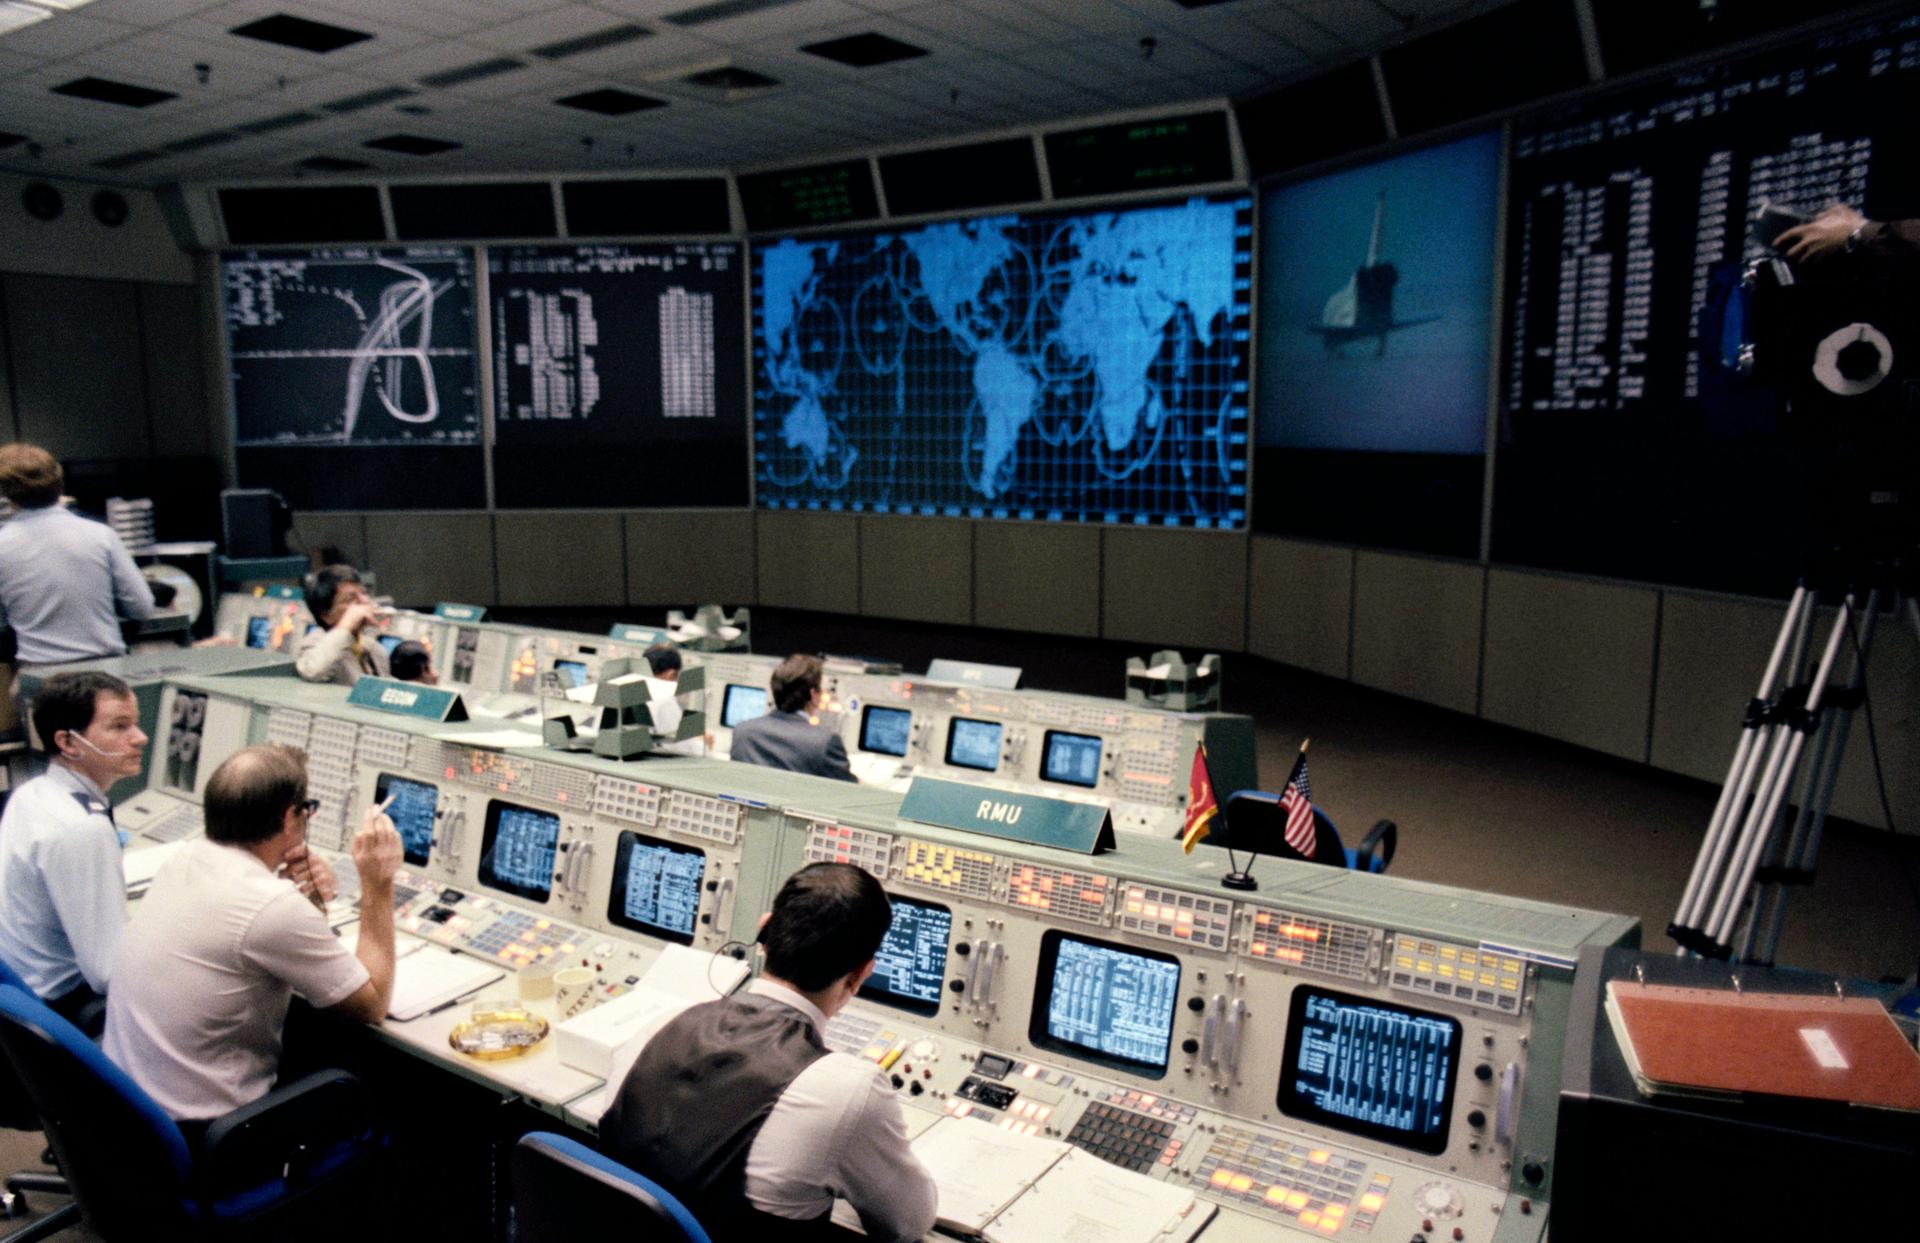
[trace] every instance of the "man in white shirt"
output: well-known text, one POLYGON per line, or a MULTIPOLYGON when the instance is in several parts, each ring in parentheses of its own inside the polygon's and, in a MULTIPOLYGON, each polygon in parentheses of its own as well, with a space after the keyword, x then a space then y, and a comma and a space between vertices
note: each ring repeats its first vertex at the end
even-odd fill
POLYGON ((357 571, 349 565, 336 564, 323 567, 309 575, 305 584, 305 603, 322 629, 311 631, 301 639, 296 656, 296 672, 306 681, 351 686, 362 676, 389 676, 387 651, 376 639, 380 613, 363 586, 357 571))
POLYGON ((668 1022, 643 1048, 600 1126, 607 1154, 660 1181, 684 1200, 716 1239, 812 1240, 845 1237, 828 1219, 837 1198, 854 1208, 869 1238, 881 1242, 921 1239, 936 1223, 937 1187, 909 1148, 904 1117, 883 1073, 871 1061, 825 1049, 824 1024, 850 1001, 874 969, 874 958, 891 924, 891 907, 879 882, 858 867, 815 863, 789 878, 763 922, 764 970, 745 996, 696 1005, 668 1022))
POLYGON ((268 743, 239 750, 216 769, 204 792, 206 834, 161 868, 132 920, 108 1003, 104 1051, 190 1133, 272 1089, 280 1061, 282 1032, 293 992, 312 1004, 370 1024, 380 1023, 388 1008, 394 975, 393 882, 403 851, 401 839, 380 806, 369 808, 351 846, 361 885, 362 908, 357 948, 351 952, 336 938, 319 906, 335 889, 331 869, 306 851, 307 822, 318 804, 308 797, 304 754, 292 748, 268 743))
POLYGON ((57 1011, 84 1028, 107 986, 127 917, 121 844, 106 793, 121 779, 139 774, 147 736, 140 728, 137 702, 127 684, 99 671, 55 674, 44 683, 33 705, 36 731, 52 758, 47 772, 19 787, 0 816, 0 957, 57 1011))

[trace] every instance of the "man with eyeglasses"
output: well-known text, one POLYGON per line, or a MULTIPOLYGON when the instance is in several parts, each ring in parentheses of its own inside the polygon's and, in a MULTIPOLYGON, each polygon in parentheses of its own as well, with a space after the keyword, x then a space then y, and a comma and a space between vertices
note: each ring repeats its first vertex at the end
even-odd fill
POLYGON ((393 909, 394 876, 403 858, 402 840, 382 807, 369 808, 351 844, 352 859, 360 879, 362 904, 357 948, 350 950, 333 934, 322 909, 335 890, 331 868, 307 852, 307 825, 319 802, 309 798, 304 753, 268 743, 239 750, 215 770, 203 795, 206 836, 163 865, 128 925, 109 996, 104 1051, 194 1137, 213 1119, 264 1096, 275 1084, 291 995, 297 992, 313 1006, 371 1024, 380 1023, 390 1003, 395 961, 393 909))

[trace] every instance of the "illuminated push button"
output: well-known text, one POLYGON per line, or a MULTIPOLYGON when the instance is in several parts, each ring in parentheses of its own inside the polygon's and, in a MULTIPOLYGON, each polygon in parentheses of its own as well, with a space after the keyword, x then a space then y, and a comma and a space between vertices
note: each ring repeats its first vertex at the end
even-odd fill
POLYGON ((1224 1168, 1215 1171, 1212 1175, 1210 1180, 1211 1184, 1217 1187, 1229 1187, 1234 1177, 1232 1171, 1224 1168))
POLYGON ((1331 1155, 1329 1151, 1325 1150, 1313 1150, 1309 1155, 1308 1160, 1313 1163, 1318 1164, 1324 1164, 1328 1162, 1331 1155))
POLYGON ((1268 1189, 1265 1196, 1266 1201, 1275 1205, 1284 1205, 1289 1195, 1285 1188, 1276 1186, 1268 1189))
POLYGON ((1296 1210, 1303 1208, 1311 1198, 1304 1192, 1296 1190, 1288 1193, 1285 1198, 1287 1207, 1296 1210))
POLYGON ((1358 1205, 1361 1210, 1367 1212, 1378 1212, 1384 1204, 1384 1197, 1376 1193, 1369 1192, 1361 1196, 1358 1205))
POLYGON ((1320 1214, 1311 1210, 1300 1212, 1297 1219, 1303 1226, 1310 1228, 1316 1227, 1320 1220, 1320 1214))
POLYGON ((1232 1178, 1231 1185, 1232 1189, 1237 1192, 1246 1192, 1252 1188, 1252 1179, 1245 1175, 1236 1175, 1232 1178))

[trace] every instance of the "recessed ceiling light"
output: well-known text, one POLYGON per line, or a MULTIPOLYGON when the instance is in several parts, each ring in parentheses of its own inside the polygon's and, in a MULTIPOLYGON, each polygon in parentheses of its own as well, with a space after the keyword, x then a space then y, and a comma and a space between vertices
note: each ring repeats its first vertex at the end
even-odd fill
POLYGON ((651 36, 651 30, 635 24, 622 24, 596 32, 553 42, 529 49, 530 54, 549 60, 558 60, 608 48, 651 36))
POLYGON ((91 162, 93 167, 109 170, 123 169, 164 157, 164 152, 152 149, 138 149, 91 162))
POLYGON ((558 105, 608 116, 619 116, 666 106, 666 101, 613 88, 604 88, 555 100, 558 105))
POLYGON ((804 45, 799 50, 857 68, 869 67, 928 55, 928 49, 915 46, 876 32, 865 33, 804 45))
POLYGON ((395 134, 366 142, 362 145, 370 148, 419 156, 436 154, 460 148, 462 144, 457 142, 407 134, 395 134))
POLYGON ((163 144, 164 150, 174 153, 184 153, 220 145, 240 139, 243 135, 233 130, 217 130, 163 144))
POLYGON ((418 80, 424 85, 437 88, 443 88, 496 76, 524 68, 526 63, 510 57, 498 57, 424 76, 418 80))
POLYGON ((177 97, 176 93, 95 77, 83 77, 52 87, 52 92, 61 95, 130 107, 145 108, 177 97))
POLYGON ((284 14, 279 14, 231 28, 229 34, 305 51, 322 54, 374 38, 372 33, 317 22, 284 14))
POLYGON ((767 75, 738 66, 728 65, 687 74, 683 80, 693 85, 710 88, 732 91, 763 89, 779 85, 779 81, 767 75))
POLYGON ((660 19, 681 28, 694 27, 793 4, 799 0, 715 0, 715 2, 695 6, 675 13, 665 15, 660 19))
POLYGON ((383 87, 346 97, 321 105, 326 111, 341 114, 356 112, 415 95, 415 91, 402 87, 383 87))
POLYGON ((38 23, 51 17, 53 13, 47 9, 32 4, 15 2, 17 0, 8 0, 0 5, 0 36, 38 23))
POLYGON ((322 155, 310 157, 300 161, 300 167, 313 171, 330 172, 340 172, 364 170, 373 167, 368 162, 352 159, 322 155))
POLYGON ((241 124, 236 127, 249 134, 265 134, 304 125, 322 119, 319 114, 305 111, 295 111, 241 124))

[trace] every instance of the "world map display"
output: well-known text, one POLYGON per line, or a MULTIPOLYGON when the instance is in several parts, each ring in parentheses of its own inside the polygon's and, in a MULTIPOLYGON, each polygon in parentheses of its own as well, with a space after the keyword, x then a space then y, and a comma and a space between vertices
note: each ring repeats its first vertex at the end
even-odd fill
POLYGON ((867 232, 777 239, 756 244, 753 263, 756 492, 762 507, 1235 528, 1245 525, 1251 200, 1235 197, 1076 213, 1008 214, 867 232))

